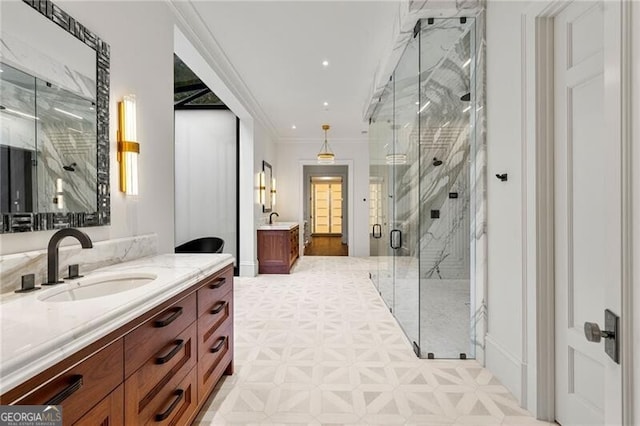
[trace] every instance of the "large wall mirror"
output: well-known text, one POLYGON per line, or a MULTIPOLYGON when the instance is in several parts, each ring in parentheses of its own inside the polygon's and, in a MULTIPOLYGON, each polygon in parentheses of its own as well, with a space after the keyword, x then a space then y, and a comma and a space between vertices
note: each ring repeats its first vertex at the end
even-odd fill
POLYGON ((272 184, 273 180, 272 167, 268 162, 264 161, 262 163, 263 172, 262 170, 262 177, 263 181, 261 190, 262 192, 261 196, 262 200, 263 213, 271 212, 273 207, 272 202, 272 191, 273 187, 272 184))
POLYGON ((109 157, 109 46, 49 0, 3 1, 0 25, 0 233, 22 232, 62 228, 109 225, 110 220, 109 157))

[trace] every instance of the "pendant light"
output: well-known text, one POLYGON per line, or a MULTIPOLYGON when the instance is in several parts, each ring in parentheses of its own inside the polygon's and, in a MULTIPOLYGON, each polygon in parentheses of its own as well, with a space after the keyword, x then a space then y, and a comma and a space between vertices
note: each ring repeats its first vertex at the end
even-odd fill
POLYGON ((331 127, 327 124, 322 124, 322 128, 325 134, 324 141, 322 145, 321 149, 317 156, 317 160, 319 164, 333 164, 335 160, 335 155, 331 150, 327 141, 327 132, 331 127))

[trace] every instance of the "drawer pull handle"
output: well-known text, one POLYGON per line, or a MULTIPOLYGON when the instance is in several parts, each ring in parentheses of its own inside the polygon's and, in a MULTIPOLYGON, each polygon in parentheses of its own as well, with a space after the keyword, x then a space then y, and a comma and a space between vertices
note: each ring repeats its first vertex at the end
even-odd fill
POLYGON ((177 307, 172 309, 173 313, 169 316, 164 319, 159 320, 155 320, 154 325, 157 328, 161 328, 166 326, 170 324, 180 316, 183 312, 183 308, 181 307, 177 307))
POLYGON ((225 301, 220 301, 213 307, 210 313, 214 315, 217 314, 223 310, 227 304, 227 302, 225 301))
POLYGON ((155 419, 156 422, 161 422, 168 418, 179 403, 183 399, 184 395, 184 389, 178 389, 173 393, 176 397, 168 408, 163 413, 156 414, 155 419))
POLYGON ((59 405, 65 400, 82 387, 83 383, 83 375, 73 375, 71 378, 71 383, 64 389, 49 400, 44 403, 44 405, 59 405))
POLYGON ((216 289, 221 287, 225 284, 226 280, 226 278, 217 278, 212 285, 211 283, 209 287, 211 289, 216 289))
POLYGON ((176 345, 169 353, 164 356, 160 356, 156 358, 156 364, 164 364, 171 360, 184 346, 185 345, 185 341, 181 339, 175 341, 175 345, 176 345))
POLYGON ((227 339, 227 337, 225 336, 223 336, 218 339, 218 343, 210 349, 212 353, 215 353, 221 350, 225 343, 227 339))

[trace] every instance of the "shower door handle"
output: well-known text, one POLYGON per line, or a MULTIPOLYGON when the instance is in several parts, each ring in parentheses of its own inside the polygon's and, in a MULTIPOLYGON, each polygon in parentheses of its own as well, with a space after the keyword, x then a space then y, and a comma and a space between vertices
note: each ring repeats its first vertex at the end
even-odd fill
POLYGON ((392 230, 390 233, 390 247, 393 249, 397 249, 401 248, 402 244, 402 232, 399 230, 392 230))
POLYGON ((374 224, 373 226, 372 237, 378 239, 382 237, 382 228, 380 224, 374 224), (376 233, 376 228, 379 231, 377 232, 376 233))

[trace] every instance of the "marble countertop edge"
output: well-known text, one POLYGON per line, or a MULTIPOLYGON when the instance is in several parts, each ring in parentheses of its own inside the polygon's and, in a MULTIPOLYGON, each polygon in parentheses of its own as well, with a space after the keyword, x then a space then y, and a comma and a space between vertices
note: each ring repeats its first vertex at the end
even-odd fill
POLYGON ((4 301, 0 305, 0 316, 3 320, 0 329, 0 340, 3 356, 0 362, 0 395, 59 362, 76 352, 105 336, 195 284, 207 276, 220 270, 234 262, 231 255, 210 254, 182 255, 160 255, 109 266, 92 272, 92 276, 101 274, 134 270, 138 272, 165 271, 165 276, 158 272, 161 283, 156 287, 139 288, 125 292, 126 302, 122 303, 123 293, 83 301, 63 302, 41 302, 37 297, 41 291, 4 301), (32 346, 28 344, 17 348, 7 340, 13 338, 19 340, 16 336, 21 325, 27 326, 29 320, 34 321, 41 320, 38 326, 39 336, 29 336, 37 343, 32 346), (49 324, 42 320, 47 318, 51 310, 56 310, 71 327, 62 332, 56 329, 56 324, 49 324), (23 310, 32 303, 33 309, 29 317, 13 319, 8 326, 5 316, 23 310), (99 301, 108 302, 105 311, 91 317, 91 305, 99 301), (47 333, 55 333, 54 338, 47 338, 47 333), (3 358, 8 355, 12 356, 8 359, 3 358))

